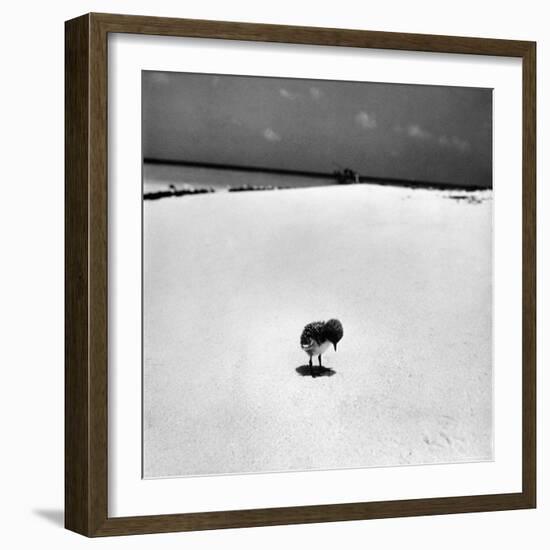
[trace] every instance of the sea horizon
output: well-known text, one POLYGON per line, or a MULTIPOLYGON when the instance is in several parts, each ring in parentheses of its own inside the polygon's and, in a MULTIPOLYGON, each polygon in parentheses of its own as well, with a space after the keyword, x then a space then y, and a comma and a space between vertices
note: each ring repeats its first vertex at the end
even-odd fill
POLYGON ((251 166, 235 166, 173 161, 166 161, 146 159, 143 164, 143 194, 146 199, 162 198, 166 196, 224 191, 242 191, 320 187, 342 184, 367 183, 379 185, 387 185, 412 188, 467 191, 492 190, 492 185, 483 186, 472 185, 467 182, 460 184, 445 182, 410 180, 398 178, 388 178, 357 173, 353 169, 336 166, 332 173, 298 171, 281 168, 270 168, 251 166))

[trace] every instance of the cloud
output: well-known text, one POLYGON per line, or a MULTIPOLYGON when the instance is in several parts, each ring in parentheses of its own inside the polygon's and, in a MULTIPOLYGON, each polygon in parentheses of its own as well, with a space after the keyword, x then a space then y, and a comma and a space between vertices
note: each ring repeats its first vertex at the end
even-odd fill
POLYGON ((456 136, 451 137, 451 142, 455 149, 456 149, 462 152, 466 152, 466 151, 470 150, 471 146, 469 142, 456 136))
POLYGON ((460 152, 464 153, 470 150, 471 148, 470 142, 457 136, 453 136, 449 137, 444 135, 438 138, 438 143, 441 147, 454 149, 460 152))
POLYGON ((322 91, 319 88, 315 87, 310 87, 309 91, 311 96, 313 100, 317 101, 320 100, 323 95, 322 91))
POLYGON ((407 134, 411 137, 417 139, 427 140, 432 138, 432 134, 428 131, 424 129, 418 124, 412 124, 407 127, 407 134))
POLYGON ((377 127, 377 123, 374 115, 369 114, 365 111, 360 111, 355 117, 356 123, 363 128, 368 129, 373 129, 377 127))
POLYGON ((400 134, 405 134, 414 139, 436 143, 442 148, 449 149, 464 153, 470 150, 471 146, 470 142, 457 136, 449 136, 445 135, 435 136, 430 132, 422 127, 418 124, 411 124, 405 127, 398 125, 394 126, 394 132, 400 134))
POLYGON ((298 98, 300 94, 292 92, 285 88, 281 88, 279 91, 280 95, 284 98, 290 100, 294 100, 298 98))
POLYGON ((168 73, 164 72, 153 72, 151 73, 150 74, 150 78, 153 83, 162 85, 170 83, 170 76, 168 73))
POLYGON ((263 135, 265 139, 271 142, 277 142, 281 141, 281 136, 272 129, 271 128, 267 128, 263 131, 263 135))

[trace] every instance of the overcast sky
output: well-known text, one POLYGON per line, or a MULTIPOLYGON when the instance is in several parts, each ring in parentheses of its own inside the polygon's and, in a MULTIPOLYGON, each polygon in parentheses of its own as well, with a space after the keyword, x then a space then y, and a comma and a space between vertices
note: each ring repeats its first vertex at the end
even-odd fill
POLYGON ((325 172, 331 172, 340 166, 351 168, 364 175, 490 186, 492 165, 492 90, 486 89, 233 76, 143 71, 143 153, 146 158, 325 172))

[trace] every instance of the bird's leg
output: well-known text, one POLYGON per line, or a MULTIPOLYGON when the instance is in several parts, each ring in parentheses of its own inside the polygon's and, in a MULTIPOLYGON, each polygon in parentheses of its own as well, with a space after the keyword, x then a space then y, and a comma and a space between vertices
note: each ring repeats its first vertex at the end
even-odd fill
POLYGON ((313 369, 312 355, 310 355, 309 360, 310 373, 312 377, 315 377, 313 369))
POLYGON ((320 369, 324 368, 322 366, 321 359, 321 355, 320 353, 318 357, 319 365, 320 369))

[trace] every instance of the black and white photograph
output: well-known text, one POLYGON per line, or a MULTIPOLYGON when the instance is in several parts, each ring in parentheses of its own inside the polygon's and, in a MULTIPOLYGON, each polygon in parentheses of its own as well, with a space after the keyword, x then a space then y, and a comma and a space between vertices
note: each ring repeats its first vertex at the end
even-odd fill
POLYGON ((143 475, 144 479, 478 462, 493 460, 493 120, 493 90, 482 88, 151 71, 142 71, 142 338, 142 412, 143 475))

